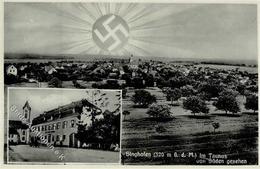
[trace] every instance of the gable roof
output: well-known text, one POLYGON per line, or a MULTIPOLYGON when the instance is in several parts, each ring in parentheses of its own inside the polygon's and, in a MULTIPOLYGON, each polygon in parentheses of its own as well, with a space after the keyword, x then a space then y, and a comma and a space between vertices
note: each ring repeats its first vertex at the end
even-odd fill
POLYGON ((13 65, 9 65, 7 68, 7 69, 11 68, 11 67, 16 69, 17 68, 13 65))

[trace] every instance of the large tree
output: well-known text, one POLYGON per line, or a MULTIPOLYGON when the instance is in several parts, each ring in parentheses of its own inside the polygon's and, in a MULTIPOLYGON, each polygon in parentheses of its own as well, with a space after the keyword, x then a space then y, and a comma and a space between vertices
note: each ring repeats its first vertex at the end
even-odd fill
POLYGON ((159 119, 170 118, 171 116, 170 107, 168 105, 164 105, 152 104, 149 108, 147 112, 147 114, 151 117, 159 119))
POLYGON ((244 104, 246 109, 250 109, 254 111, 254 114, 257 109, 258 111, 258 96, 256 95, 250 95, 246 97, 246 103, 244 104))
POLYGON ((230 93, 226 92, 222 92, 218 98, 218 100, 212 104, 219 110, 222 110, 226 112, 226 114, 229 112, 236 113, 240 111, 239 105, 236 99, 236 96, 230 93))
POLYGON ((184 99, 183 105, 183 108, 189 110, 195 115, 197 113, 202 113, 206 114, 209 113, 209 109, 206 105, 205 101, 200 98, 197 96, 192 96, 188 97, 185 101, 184 99))
POLYGON ((171 104, 173 104, 173 101, 177 101, 180 97, 181 99, 182 94, 181 96, 182 93, 180 89, 176 88, 172 90, 172 89, 167 90, 166 93, 166 97, 167 101, 171 101, 171 104))
POLYGON ((147 107, 151 104, 155 102, 156 102, 156 98, 153 94, 152 96, 151 93, 145 90, 136 90, 134 95, 132 97, 132 101, 138 106, 143 107, 147 107))

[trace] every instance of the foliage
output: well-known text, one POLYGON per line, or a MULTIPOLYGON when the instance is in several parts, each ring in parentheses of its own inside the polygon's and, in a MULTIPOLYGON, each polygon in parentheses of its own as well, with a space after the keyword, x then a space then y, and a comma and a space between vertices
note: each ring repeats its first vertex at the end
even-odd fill
POLYGON ((199 93, 204 93, 204 98, 208 100, 209 100, 214 97, 218 97, 220 92, 224 89, 221 86, 215 82, 204 82, 206 83, 202 83, 199 87, 199 93))
POLYGON ((164 105, 152 104, 149 108, 147 112, 147 114, 151 117, 158 119, 169 118, 171 117, 170 107, 168 105, 164 105))
POLYGON ((194 88, 192 87, 194 86, 188 85, 181 87, 181 92, 183 97, 188 97, 194 95, 196 92, 194 88))
POLYGON ((180 89, 176 88, 172 90, 172 89, 167 90, 166 93, 166 97, 167 101, 171 101, 171 105, 173 102, 173 101, 177 101, 180 97, 181 98, 182 95, 180 94, 182 94, 180 89))
POLYGON ((195 115, 196 113, 200 113, 201 112, 205 114, 207 114, 209 112, 209 108, 206 105, 205 101, 200 98, 197 96, 192 96, 188 97, 185 101, 184 99, 183 105, 183 108, 189 110, 195 115))
POLYGON ((179 88, 183 86, 188 85, 190 82, 188 78, 184 76, 179 76, 177 77, 173 77, 170 79, 170 83, 172 88, 179 88))
POLYGON ((145 86, 149 87, 153 87, 154 85, 154 80, 155 82, 153 75, 149 74, 147 75, 146 75, 144 79, 145 79, 145 86))
POLYGON ((85 125, 78 125, 78 131, 76 134, 77 139, 79 139, 82 143, 93 144, 97 144, 97 143, 101 144, 103 149, 109 149, 110 145, 113 143, 120 143, 120 112, 119 114, 114 112, 107 111, 103 112, 104 118, 96 120, 92 119, 92 124, 87 130, 85 125))
POLYGON ((165 127, 161 125, 159 125, 155 127, 156 132, 161 133, 162 133, 167 131, 165 127))
POLYGON ((226 112, 226 113, 229 112, 236 113, 240 111, 239 105, 237 101, 235 96, 233 94, 226 92, 222 92, 218 98, 218 100, 212 104, 219 110, 222 110, 226 112))
POLYGON ((130 115, 130 112, 125 110, 125 111, 122 112, 122 113, 124 116, 124 121, 126 118, 126 116, 130 115))
POLYGON ((156 98, 155 96, 150 94, 151 93, 145 90, 136 90, 134 95, 132 97, 132 101, 138 106, 143 107, 147 107, 151 104, 155 102, 156 102, 156 98))
POLYGON ((254 111, 254 114, 257 109, 258 111, 258 96, 256 95, 250 95, 246 97, 246 103, 244 104, 246 109, 250 109, 254 111))
POLYGON ((6 75, 5 73, 5 77, 4 80, 5 84, 11 84, 19 82, 18 81, 18 80, 17 76, 10 74, 6 75))
POLYGON ((48 82, 49 87, 62 88, 62 81, 56 77, 53 77, 49 82, 49 84, 48 82))
POLYGON ((237 97, 239 93, 237 91, 230 89, 224 89, 220 94, 220 96, 229 95, 235 97, 237 97))
POLYGON ((238 85, 236 89, 241 95, 245 95, 246 87, 245 85, 238 85))
POLYGON ((145 84, 143 82, 143 78, 137 77, 136 77, 132 79, 132 86, 136 89, 140 89, 145 88, 145 84))
POLYGON ((123 90, 122 88, 122 96, 123 100, 125 97, 126 99, 127 89, 124 88, 123 90))
POLYGON ((220 123, 216 122, 213 122, 212 125, 214 129, 214 132, 215 134, 215 130, 219 128, 220 127, 220 123))

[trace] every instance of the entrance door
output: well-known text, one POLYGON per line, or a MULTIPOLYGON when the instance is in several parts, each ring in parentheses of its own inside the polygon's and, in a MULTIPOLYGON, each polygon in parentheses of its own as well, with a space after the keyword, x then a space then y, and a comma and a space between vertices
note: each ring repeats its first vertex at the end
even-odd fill
POLYGON ((69 147, 78 147, 76 146, 77 140, 75 137, 75 133, 73 133, 69 135, 69 147))

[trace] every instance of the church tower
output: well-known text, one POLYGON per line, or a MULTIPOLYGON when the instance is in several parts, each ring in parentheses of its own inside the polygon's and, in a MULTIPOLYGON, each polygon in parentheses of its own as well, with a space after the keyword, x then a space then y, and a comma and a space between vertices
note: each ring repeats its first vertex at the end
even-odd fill
POLYGON ((23 116, 26 120, 29 124, 30 123, 31 109, 30 105, 29 104, 27 100, 25 104, 23 107, 23 116))
POLYGON ((129 63, 132 63, 133 61, 133 56, 132 53, 129 59, 129 63))

